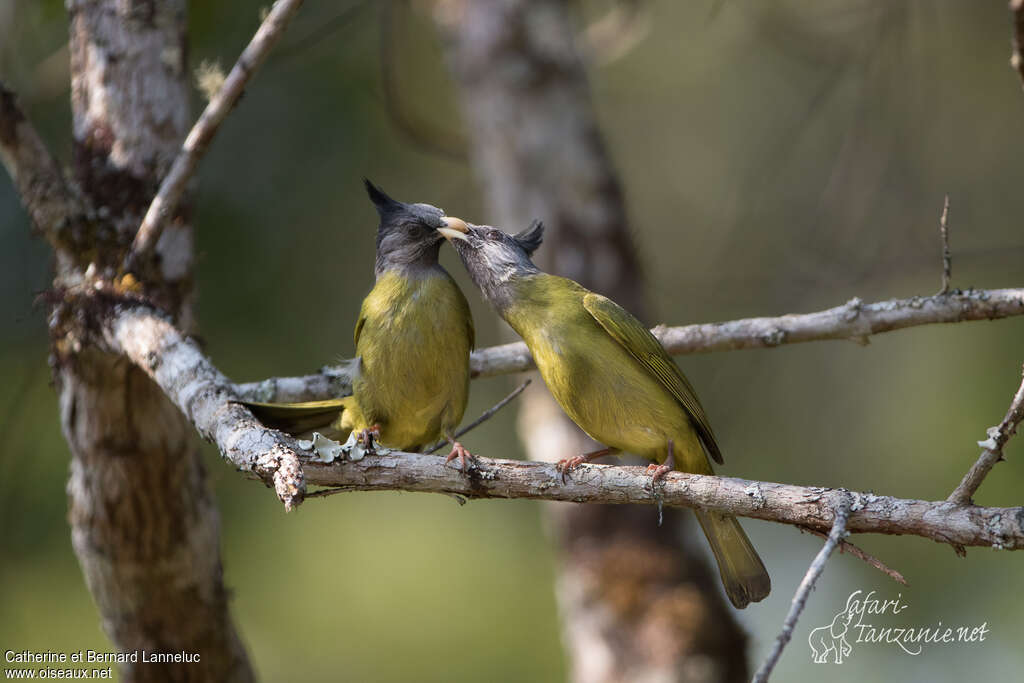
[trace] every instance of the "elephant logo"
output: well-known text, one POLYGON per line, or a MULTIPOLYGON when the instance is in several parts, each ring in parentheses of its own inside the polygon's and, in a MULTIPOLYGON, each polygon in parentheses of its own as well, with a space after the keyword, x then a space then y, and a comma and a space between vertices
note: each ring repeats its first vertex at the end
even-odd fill
POLYGON ((829 625, 816 628, 810 632, 808 640, 812 653, 812 659, 814 663, 828 663, 830 654, 835 664, 840 664, 852 653, 852 647, 847 639, 847 633, 857 611, 853 600, 862 591, 856 591, 849 596, 845 608, 837 614, 829 625))

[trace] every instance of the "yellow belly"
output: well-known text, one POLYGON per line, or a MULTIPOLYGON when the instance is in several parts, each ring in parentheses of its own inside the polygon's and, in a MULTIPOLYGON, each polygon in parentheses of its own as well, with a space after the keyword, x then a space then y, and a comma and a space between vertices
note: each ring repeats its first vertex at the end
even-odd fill
POLYGON ((580 324, 574 325, 550 325, 530 336, 528 343, 543 378, 556 400, 571 419, 597 442, 659 462, 667 457, 669 439, 672 443, 678 470, 698 473, 710 473, 711 469, 698 437, 684 409, 669 392, 620 345, 595 324, 580 324))
POLYGON ((354 425, 357 430, 378 424, 381 429, 380 442, 387 446, 404 450, 416 450, 439 439, 456 427, 461 420, 467 403, 469 375, 468 360, 472 342, 468 306, 454 283, 447 276, 405 281, 385 276, 381 278, 363 305, 364 321, 357 344, 357 354, 361 360, 358 376, 353 382, 353 393, 360 407, 362 425, 354 425))

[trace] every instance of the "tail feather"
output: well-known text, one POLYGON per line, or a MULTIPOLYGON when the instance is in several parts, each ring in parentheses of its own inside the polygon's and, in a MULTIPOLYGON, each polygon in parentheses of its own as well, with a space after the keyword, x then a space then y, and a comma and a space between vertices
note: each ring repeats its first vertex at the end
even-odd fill
POLYGON ((697 509, 696 514, 717 562, 726 593, 733 605, 739 609, 745 608, 749 603, 761 601, 770 593, 771 581, 762 561, 735 517, 705 510, 697 509))
POLYGON ((348 420, 344 420, 344 413, 351 410, 353 405, 351 396, 338 399, 293 403, 239 402, 248 408, 265 426, 283 431, 297 437, 308 437, 313 431, 317 431, 332 439, 345 440, 351 430, 348 420))

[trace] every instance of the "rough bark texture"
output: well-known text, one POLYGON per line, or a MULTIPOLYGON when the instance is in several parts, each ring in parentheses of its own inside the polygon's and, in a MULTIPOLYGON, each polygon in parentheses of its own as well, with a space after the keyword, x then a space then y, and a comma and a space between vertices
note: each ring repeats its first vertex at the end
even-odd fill
MULTIPOLYGON (((447 41, 448 56, 457 85, 472 144, 471 158, 485 186, 491 209, 487 219, 506 229, 520 229, 537 217, 550 226, 538 265, 609 296, 642 316, 642 276, 627 224, 622 191, 600 135, 566 3, 555 0, 482 0, 438 2, 436 19, 447 41)), ((716 579, 697 553, 688 552, 675 513, 658 530, 649 509, 595 506, 550 508, 550 519, 562 552, 557 591, 574 680, 590 682, 628 680, 730 681, 746 679, 745 637, 721 599, 716 579)), ((594 449, 539 384, 525 394, 518 425, 530 458, 552 460, 594 449)))
MULTIPOLYGON (((167 665, 131 664, 122 667, 122 680, 249 680, 253 676, 243 647, 229 617, 220 559, 218 516, 192 431, 182 414, 136 364, 92 346, 73 307, 57 302, 51 314, 54 373, 59 394, 62 427, 72 454, 68 489, 73 546, 102 617, 103 627, 120 651, 198 652, 199 662, 167 665)), ((92 248, 87 251, 58 250, 55 292, 79 290, 95 274, 113 279, 159 181, 179 148, 188 122, 185 1, 73 0, 69 1, 75 180, 91 210, 85 236, 92 248)), ((192 231, 181 213, 172 218, 145 273, 145 295, 173 316, 181 329, 192 330, 194 323, 191 305, 192 231)))

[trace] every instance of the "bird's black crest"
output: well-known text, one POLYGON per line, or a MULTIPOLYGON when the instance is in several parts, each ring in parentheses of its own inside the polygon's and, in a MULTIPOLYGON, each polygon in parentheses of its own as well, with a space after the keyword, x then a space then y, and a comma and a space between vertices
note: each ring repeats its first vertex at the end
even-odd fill
POLYGON ((516 242, 528 255, 532 255, 541 244, 543 240, 544 226, 543 222, 535 219, 528 228, 514 235, 513 238, 516 242))
POLYGON ((383 217, 387 214, 402 208, 404 205, 386 194, 383 190, 376 186, 369 180, 364 178, 365 187, 371 200, 375 205, 379 214, 383 217))

